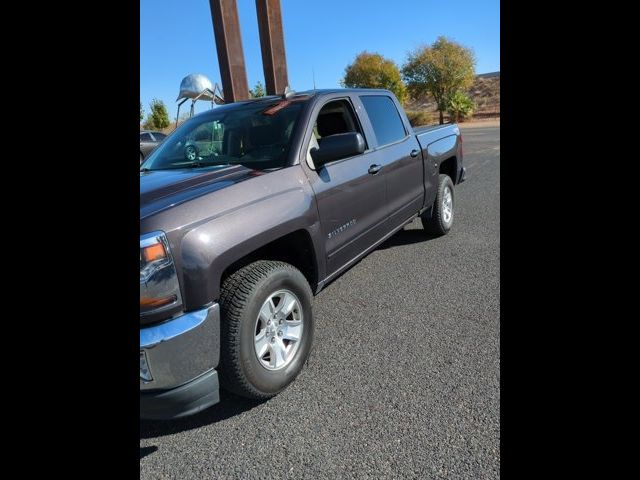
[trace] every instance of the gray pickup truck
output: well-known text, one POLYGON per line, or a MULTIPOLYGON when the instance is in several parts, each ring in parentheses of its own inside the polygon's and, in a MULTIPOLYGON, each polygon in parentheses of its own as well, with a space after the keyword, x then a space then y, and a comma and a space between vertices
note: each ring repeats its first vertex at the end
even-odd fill
POLYGON ((454 186, 464 180, 462 140, 457 124, 413 129, 396 97, 387 90, 337 89, 295 93, 227 104, 192 117, 171 134, 140 166, 140 417, 165 420, 193 414, 219 402, 219 387, 252 399, 267 399, 282 391, 299 374, 311 351, 314 329, 312 298, 327 284, 419 215, 424 228, 433 235, 445 235, 453 225, 454 186))

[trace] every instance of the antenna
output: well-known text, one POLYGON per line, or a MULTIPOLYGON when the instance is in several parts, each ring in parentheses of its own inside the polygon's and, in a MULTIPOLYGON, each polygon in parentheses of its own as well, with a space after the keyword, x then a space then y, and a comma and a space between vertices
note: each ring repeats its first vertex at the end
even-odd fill
POLYGON ((315 73, 313 67, 312 69, 313 85, 313 90, 316 90, 315 77, 315 73))

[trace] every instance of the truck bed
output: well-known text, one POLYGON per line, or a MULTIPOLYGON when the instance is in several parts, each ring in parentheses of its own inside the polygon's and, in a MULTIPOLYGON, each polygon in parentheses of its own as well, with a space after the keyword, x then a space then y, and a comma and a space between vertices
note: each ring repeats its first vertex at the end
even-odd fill
POLYGON ((452 124, 444 124, 442 125, 429 125, 413 127, 413 129, 416 135, 434 130, 445 127, 446 127, 452 124))
POLYGON ((424 151, 430 143, 443 139, 448 136, 458 135, 460 131, 457 124, 451 123, 447 124, 432 126, 423 126, 414 128, 414 132, 423 150, 424 151))

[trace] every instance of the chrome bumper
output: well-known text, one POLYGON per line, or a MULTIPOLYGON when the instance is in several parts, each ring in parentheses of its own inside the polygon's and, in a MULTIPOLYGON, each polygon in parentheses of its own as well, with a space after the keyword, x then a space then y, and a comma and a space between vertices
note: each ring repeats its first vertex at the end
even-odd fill
POLYGON ((140 392, 177 388, 217 367, 220 353, 220 311, 218 303, 214 303, 210 307, 188 313, 159 325, 140 329, 140 392))

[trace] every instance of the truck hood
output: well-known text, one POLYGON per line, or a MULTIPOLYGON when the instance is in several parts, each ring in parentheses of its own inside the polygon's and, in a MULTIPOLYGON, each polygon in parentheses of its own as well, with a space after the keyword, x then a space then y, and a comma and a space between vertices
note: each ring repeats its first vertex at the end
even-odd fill
POLYGON ((140 220, 165 209, 220 189, 230 186, 255 177, 265 172, 252 169, 239 165, 219 166, 202 169, 160 170, 140 173, 140 220))

